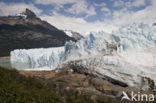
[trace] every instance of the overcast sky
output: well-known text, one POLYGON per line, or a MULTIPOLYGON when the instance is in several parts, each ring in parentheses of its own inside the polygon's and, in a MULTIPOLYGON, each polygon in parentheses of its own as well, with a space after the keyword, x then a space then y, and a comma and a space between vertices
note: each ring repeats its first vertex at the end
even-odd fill
POLYGON ((146 23, 151 25, 152 23, 156 22, 156 0, 0 0, 0 14, 1 16, 8 15, 14 15, 18 13, 22 12, 27 8, 28 8, 33 11, 42 19, 47 21, 53 25, 60 29, 65 29, 72 30, 80 32, 95 31, 103 30, 107 32, 112 32, 110 31, 115 30, 120 26, 129 24, 134 22, 138 23, 141 22, 146 23))

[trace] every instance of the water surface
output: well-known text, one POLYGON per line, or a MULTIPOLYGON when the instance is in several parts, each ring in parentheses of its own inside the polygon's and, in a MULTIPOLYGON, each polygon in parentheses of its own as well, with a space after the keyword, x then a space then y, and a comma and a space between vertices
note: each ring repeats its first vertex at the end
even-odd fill
POLYGON ((8 68, 12 68, 10 60, 10 57, 0 57, 0 67, 8 68))

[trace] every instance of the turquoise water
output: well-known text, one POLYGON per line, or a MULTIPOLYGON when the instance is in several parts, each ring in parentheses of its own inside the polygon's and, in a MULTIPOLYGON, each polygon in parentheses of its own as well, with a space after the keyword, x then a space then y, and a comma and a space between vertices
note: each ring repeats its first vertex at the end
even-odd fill
POLYGON ((3 57, 5 58, 0 58, 0 67, 11 68, 12 68, 11 65, 10 58, 8 57, 3 57))

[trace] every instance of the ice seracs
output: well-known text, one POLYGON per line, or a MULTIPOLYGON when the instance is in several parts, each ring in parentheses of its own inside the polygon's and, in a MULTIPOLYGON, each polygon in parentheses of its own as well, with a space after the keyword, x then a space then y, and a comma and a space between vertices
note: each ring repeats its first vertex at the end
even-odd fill
POLYGON ((148 83, 144 81, 145 77, 152 78, 156 82, 156 70, 154 67, 154 62, 155 49, 150 49, 156 47, 156 29, 151 26, 142 23, 138 24, 135 23, 126 27, 123 27, 117 31, 111 33, 107 33, 102 31, 98 32, 91 32, 90 35, 82 39, 77 42, 73 42, 71 41, 66 43, 64 47, 56 48, 45 49, 41 50, 42 49, 22 50, 16 50, 11 52, 11 62, 24 62, 30 64, 32 69, 34 68, 47 67, 51 69, 56 69, 59 65, 59 67, 67 64, 74 61, 75 65, 79 65, 84 67, 88 73, 94 72, 95 73, 100 74, 100 76, 104 76, 112 78, 125 83, 132 87, 136 87, 140 89, 148 89, 148 83))

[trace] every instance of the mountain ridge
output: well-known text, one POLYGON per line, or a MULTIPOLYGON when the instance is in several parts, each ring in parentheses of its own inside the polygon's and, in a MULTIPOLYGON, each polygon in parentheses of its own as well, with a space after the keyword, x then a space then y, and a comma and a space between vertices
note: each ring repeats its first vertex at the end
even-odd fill
POLYGON ((57 47, 62 46, 66 43, 65 42, 70 40, 75 41, 75 39, 71 37, 70 37, 63 32, 47 22, 42 20, 35 15, 35 13, 34 13, 28 9, 26 9, 26 11, 22 13, 18 14, 14 16, 4 16, 0 17, 0 56, 9 56, 11 51, 15 49, 25 49, 38 48, 57 47))

